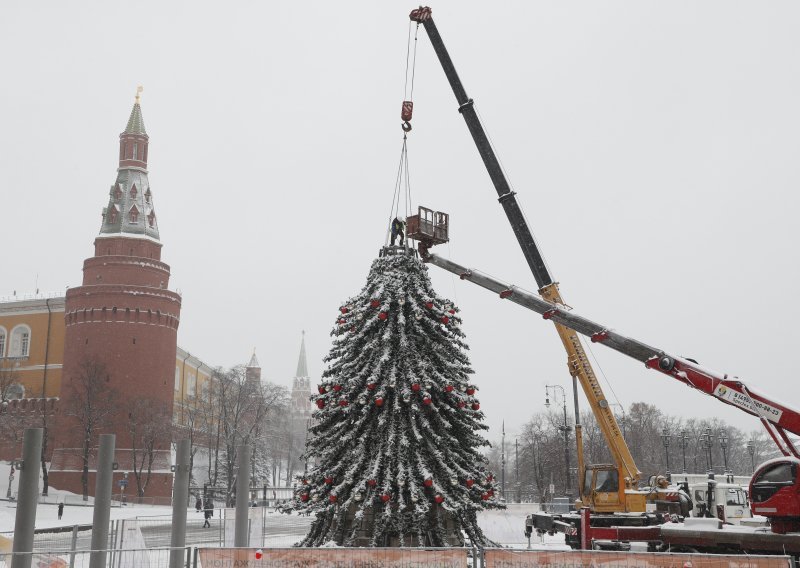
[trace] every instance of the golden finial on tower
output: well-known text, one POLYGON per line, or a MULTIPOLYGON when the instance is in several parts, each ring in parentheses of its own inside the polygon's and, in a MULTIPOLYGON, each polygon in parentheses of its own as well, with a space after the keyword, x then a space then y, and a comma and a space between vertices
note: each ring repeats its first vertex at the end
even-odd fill
POLYGON ((140 100, 140 95, 143 91, 143 86, 139 85, 141 86, 137 86, 135 99, 135 103, 138 104, 139 104, 140 100))

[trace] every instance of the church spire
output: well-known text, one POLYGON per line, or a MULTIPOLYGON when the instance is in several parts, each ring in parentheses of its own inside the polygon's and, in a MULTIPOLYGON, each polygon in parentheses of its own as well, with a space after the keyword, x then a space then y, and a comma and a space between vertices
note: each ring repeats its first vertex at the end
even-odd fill
POLYGON ((301 345, 297 369, 295 377, 298 378, 305 378, 309 377, 308 373, 306 356, 305 343, 305 330, 302 333, 301 345))
POLYGON ((100 237, 111 236, 144 237, 159 241, 159 234, 152 194, 150 189, 147 168, 149 137, 145 130, 140 101, 141 88, 139 86, 131 113, 125 129, 119 136, 120 142, 118 174, 115 184, 111 186, 108 205, 103 211, 103 219, 100 232, 100 237))

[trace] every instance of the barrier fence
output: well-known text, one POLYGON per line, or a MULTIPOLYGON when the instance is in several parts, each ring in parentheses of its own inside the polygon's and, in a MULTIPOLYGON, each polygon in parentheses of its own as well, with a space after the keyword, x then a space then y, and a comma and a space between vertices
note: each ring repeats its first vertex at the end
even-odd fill
POLYGON ((231 548, 189 547, 172 549, 168 547, 142 548, 99 551, 56 550, 27 553, 0 553, 0 568, 10 567, 15 558, 30 557, 32 566, 39 568, 88 568, 93 554, 102 554, 105 558, 104 567, 109 568, 169 568, 170 551, 176 551, 181 559, 180 565, 186 568, 226 568, 245 565, 249 568, 325 568, 346 566, 353 568, 554 568, 795 568, 790 556, 720 555, 599 551, 569 551, 563 552, 501 549, 439 548, 269 548, 231 548))
POLYGON ((83 551, 55 550, 47 552, 17 553, 0 553, 0 568, 10 568, 15 560, 30 557, 30 565, 35 568, 89 568, 92 555, 99 553, 105 555, 104 567, 109 568, 169 568, 170 550, 177 550, 183 559, 181 566, 190 567, 193 563, 192 549, 187 547, 178 549, 160 548, 95 551, 83 551))

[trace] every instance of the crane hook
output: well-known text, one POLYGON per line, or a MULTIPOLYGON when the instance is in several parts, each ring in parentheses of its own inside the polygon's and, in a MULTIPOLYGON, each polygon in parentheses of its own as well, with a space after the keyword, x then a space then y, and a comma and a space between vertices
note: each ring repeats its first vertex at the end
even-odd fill
POLYGON ((407 133, 408 131, 409 133, 412 129, 412 127, 409 121, 404 121, 401 126, 402 130, 407 133))

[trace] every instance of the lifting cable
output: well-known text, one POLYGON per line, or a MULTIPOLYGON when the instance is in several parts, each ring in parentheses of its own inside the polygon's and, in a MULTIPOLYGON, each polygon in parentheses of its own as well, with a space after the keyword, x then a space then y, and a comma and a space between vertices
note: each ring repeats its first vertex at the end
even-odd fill
MULTIPOLYGON (((410 121, 413 113, 413 96, 419 23, 416 23, 412 51, 411 44, 411 29, 413 24, 410 20, 408 33, 404 90, 404 97, 401 114, 403 138, 390 212, 389 221, 386 233, 385 243, 387 247, 390 241, 391 229, 394 219, 403 213, 405 218, 411 215, 411 191, 407 139, 407 134, 411 129, 410 121), (401 198, 405 198, 405 205, 401 208, 401 198)), ((408 248, 408 241, 404 238, 404 244, 408 248)))

